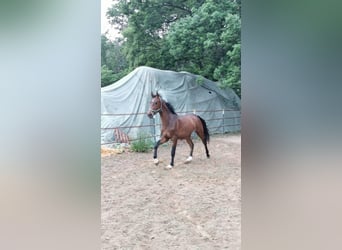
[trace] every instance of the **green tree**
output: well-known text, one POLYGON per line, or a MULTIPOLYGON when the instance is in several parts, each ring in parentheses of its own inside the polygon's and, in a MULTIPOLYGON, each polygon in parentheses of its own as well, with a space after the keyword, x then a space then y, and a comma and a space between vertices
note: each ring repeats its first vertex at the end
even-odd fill
POLYGON ((105 65, 110 69, 116 74, 127 68, 127 63, 126 58, 123 52, 122 39, 117 39, 113 41, 109 40, 105 35, 101 35, 101 65, 105 65))
POLYGON ((107 11, 107 15, 114 26, 121 31, 125 39, 124 48, 125 54, 130 67, 134 68, 138 66, 144 65, 161 68, 164 68, 161 62, 169 62, 170 57, 168 52, 164 47, 164 37, 168 30, 171 24, 177 21, 181 18, 192 14, 191 8, 194 7, 200 6, 202 1, 192 1, 177 0, 165 2, 165 1, 158 0, 150 1, 133 0, 129 1, 120 1, 107 11))
POLYGON ((240 96, 240 87, 241 83, 240 70, 240 29, 241 25, 240 16, 240 7, 238 3, 231 1, 219 1, 209 0, 204 2, 199 9, 194 11, 193 15, 184 18, 172 25, 166 39, 169 45, 171 55, 173 56, 176 70, 183 70, 198 74, 215 81, 220 81, 221 88, 232 87, 240 96))
POLYGON ((123 52, 122 40, 118 39, 113 41, 109 40, 105 35, 101 35, 101 40, 101 86, 105 86, 114 82, 118 80, 130 71, 128 70, 126 58, 123 52))
POLYGON ((108 85, 114 82, 115 82, 115 75, 114 75, 112 70, 109 69, 106 65, 102 65, 101 68, 101 87, 107 86, 108 85))
MULTIPOLYGON (((240 9, 242 1, 236 0, 223 1, 219 0, 176 0, 172 1, 152 0, 131 0, 129 1, 120 1, 107 11, 107 15, 114 27, 120 30, 123 36, 122 44, 120 52, 124 54, 127 61, 125 68, 127 72, 139 66, 144 65, 164 69, 179 71, 183 70, 198 74, 215 81, 219 81, 222 88, 231 87, 240 95, 241 79, 240 75, 241 67, 240 59, 241 41, 240 37, 241 21, 240 9)), ((108 54, 103 57, 108 59, 105 63, 116 75, 121 69, 117 71, 108 60, 116 57, 108 54)), ((115 53, 113 49, 108 49, 115 53)))

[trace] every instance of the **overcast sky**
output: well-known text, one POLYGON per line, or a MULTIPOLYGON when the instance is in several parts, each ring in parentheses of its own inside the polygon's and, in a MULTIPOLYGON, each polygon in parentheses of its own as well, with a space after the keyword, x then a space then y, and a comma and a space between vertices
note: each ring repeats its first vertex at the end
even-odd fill
POLYGON ((108 8, 115 2, 117 2, 114 0, 101 0, 101 34, 104 34, 107 30, 108 32, 107 38, 113 39, 119 35, 109 23, 107 18, 106 17, 106 13, 108 8))

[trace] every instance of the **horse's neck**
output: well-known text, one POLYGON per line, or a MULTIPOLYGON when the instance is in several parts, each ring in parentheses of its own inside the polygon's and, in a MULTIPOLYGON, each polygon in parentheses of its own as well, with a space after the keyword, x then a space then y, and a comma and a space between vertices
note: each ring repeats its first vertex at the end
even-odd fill
POLYGON ((160 113, 162 125, 164 127, 168 127, 168 126, 170 123, 171 122, 175 119, 176 115, 171 113, 167 107, 165 103, 161 104, 163 105, 162 108, 162 112, 160 113))

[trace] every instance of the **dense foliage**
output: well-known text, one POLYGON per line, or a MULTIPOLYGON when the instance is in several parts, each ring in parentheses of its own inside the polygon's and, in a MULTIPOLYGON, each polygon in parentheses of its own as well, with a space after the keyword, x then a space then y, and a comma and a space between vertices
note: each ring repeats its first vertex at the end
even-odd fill
POLYGON ((151 0, 122 0, 112 6, 107 12, 107 16, 115 28, 121 32, 123 37, 122 41, 109 41, 104 36, 102 43, 102 64, 108 67, 103 68, 103 72, 110 70, 117 76, 122 72, 127 73, 137 67, 144 65, 162 69, 166 69, 178 71, 186 71, 203 76, 214 81, 219 81, 222 88, 231 87, 240 95, 241 78, 240 73, 241 69, 240 56, 241 43, 240 34, 241 22, 240 13, 241 1, 231 0, 224 1, 218 0, 175 0, 171 1, 151 0))
POLYGON ((125 55, 123 53, 123 49, 120 43, 122 42, 119 39, 114 41, 110 41, 104 34, 101 37, 101 87, 108 85, 118 80, 122 77, 129 72, 125 55))

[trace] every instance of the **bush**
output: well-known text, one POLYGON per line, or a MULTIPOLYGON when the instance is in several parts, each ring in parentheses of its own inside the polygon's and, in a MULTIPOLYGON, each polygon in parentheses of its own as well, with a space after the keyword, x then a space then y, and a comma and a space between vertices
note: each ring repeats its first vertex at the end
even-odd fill
POLYGON ((139 134, 138 137, 138 139, 133 141, 131 147, 131 149, 135 152, 146 152, 150 151, 153 147, 153 143, 151 139, 145 137, 148 137, 148 135, 144 134, 139 134))

